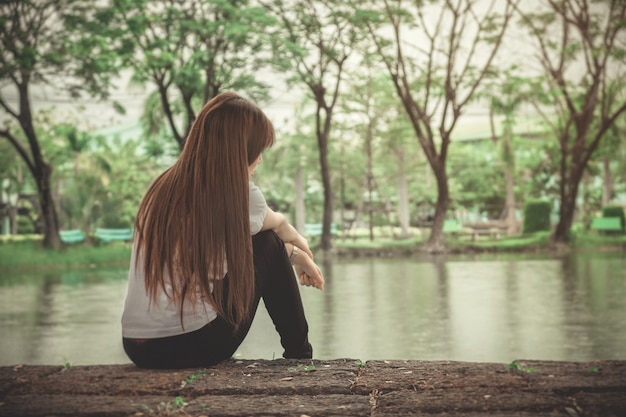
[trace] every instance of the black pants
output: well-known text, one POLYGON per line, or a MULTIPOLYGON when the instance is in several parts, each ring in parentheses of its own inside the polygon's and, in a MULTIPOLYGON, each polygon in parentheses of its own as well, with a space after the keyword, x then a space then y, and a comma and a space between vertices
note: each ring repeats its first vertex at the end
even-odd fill
POLYGON ((219 317, 199 330, 170 337, 147 339, 137 339, 123 338, 124 349, 129 358, 138 366, 144 368, 183 368, 209 366, 231 357, 247 335, 251 325, 261 297, 280 337, 284 358, 300 358, 304 359, 312 357, 312 347, 308 340, 308 328, 296 278, 283 242, 273 231, 265 231, 253 236, 254 265, 255 269, 255 295, 248 320, 241 324, 237 332, 233 333, 233 327, 219 317))

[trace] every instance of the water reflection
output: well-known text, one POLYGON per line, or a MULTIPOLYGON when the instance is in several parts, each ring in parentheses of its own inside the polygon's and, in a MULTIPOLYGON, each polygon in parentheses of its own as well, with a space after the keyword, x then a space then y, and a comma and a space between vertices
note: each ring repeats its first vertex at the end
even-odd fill
MULTIPOLYGON (((520 358, 558 360, 626 359, 626 254, 604 254, 566 257, 561 259, 512 257, 449 258, 437 257, 427 260, 362 259, 351 261, 323 261, 321 266, 327 279, 326 290, 322 292, 309 288, 302 288, 316 358, 403 359, 484 361, 505 362, 520 358)), ((120 318, 126 290, 126 270, 74 271, 36 275, 0 276, 0 366, 20 363, 45 364, 103 364, 128 362, 120 345, 120 318)), ((262 305, 248 337, 237 353, 238 357, 270 359, 281 356, 282 350, 270 320, 262 305)))
POLYGON ((19 363, 40 364, 62 364, 69 361, 74 364, 99 363, 104 364, 127 362, 120 344, 120 331, 119 318, 126 290, 125 271, 69 271, 61 273, 50 273, 39 276, 2 277, 2 286, 0 290, 0 327, 3 337, 0 343, 0 366, 19 363))

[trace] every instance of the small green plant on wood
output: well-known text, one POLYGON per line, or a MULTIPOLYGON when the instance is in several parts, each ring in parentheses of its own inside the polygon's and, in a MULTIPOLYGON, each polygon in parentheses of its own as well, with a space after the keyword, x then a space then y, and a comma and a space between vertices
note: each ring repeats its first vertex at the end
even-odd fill
POLYGON ((312 372, 316 370, 316 367, 312 360, 310 365, 299 365, 295 367, 290 367, 289 366, 288 371, 299 371, 301 370, 305 372, 312 372))
POLYGON ((524 373, 524 372, 528 373, 533 372, 536 370, 534 368, 526 366, 517 361, 512 361, 508 366, 509 370, 516 372, 524 373))
POLYGON ((194 382, 194 381, 203 377, 206 375, 206 369, 201 369, 196 371, 188 377, 183 381, 185 385, 194 382))
POLYGON ((163 410, 168 414, 173 413, 177 413, 183 410, 184 407, 189 404, 185 401, 182 396, 177 396, 173 401, 169 401, 166 403, 162 402, 159 407, 159 410, 163 410))

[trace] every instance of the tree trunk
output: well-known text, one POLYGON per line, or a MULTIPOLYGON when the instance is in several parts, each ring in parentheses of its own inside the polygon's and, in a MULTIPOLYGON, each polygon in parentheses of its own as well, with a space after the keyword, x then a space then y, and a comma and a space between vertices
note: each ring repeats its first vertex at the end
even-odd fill
POLYGON ((433 253, 441 252, 445 251, 445 246, 443 232, 443 226, 446 214, 449 204, 449 191, 447 178, 447 174, 445 168, 445 164, 440 164, 432 168, 437 182, 438 195, 433 224, 429 238, 426 243, 426 250, 433 253))
POLYGON ((507 168, 505 169, 506 191, 506 199, 505 204, 506 210, 506 214, 507 236, 510 236, 518 232, 518 227, 516 215, 516 202, 514 186, 514 176, 513 171, 511 167, 507 165, 507 168))
POLYGON ((372 140, 373 136, 372 127, 373 129, 371 117, 367 127, 365 147, 367 162, 367 170, 366 177, 367 181, 368 205, 369 229, 369 240, 374 241, 374 213, 373 190, 374 186, 373 181, 372 140))
POLYGON ((569 195, 561 199, 561 204, 559 212, 559 220, 555 229, 552 239, 553 243, 558 244, 566 244, 568 241, 568 235, 572 225, 575 211, 575 204, 570 203, 571 197, 569 195))
POLYGON ((408 195, 408 189, 404 156, 404 148, 402 147, 397 151, 398 169, 398 219, 401 229, 401 239, 410 236, 409 228, 410 226, 409 200, 408 195))
POLYGON ((323 226, 321 241, 321 249, 325 251, 330 250, 332 246, 331 237, 331 226, 333 219, 333 199, 330 182, 330 176, 328 170, 328 165, 326 161, 322 165, 323 176, 324 192, 323 226))
POLYGON ((304 186, 302 168, 299 164, 295 174, 295 192, 296 196, 295 207, 295 226, 298 231, 302 234, 304 234, 304 227, 306 216, 306 208, 304 194, 304 186))
MULTIPOLYGON (((501 140, 503 169, 504 173, 506 189, 505 208, 507 232, 507 236, 511 236, 517 232, 518 226, 516 216, 516 202, 514 186, 515 182, 515 159, 514 150, 512 144, 512 138, 513 136, 511 115, 507 113, 503 129, 503 135, 501 140)), ((493 126, 493 111, 490 116, 492 135, 494 142, 496 142, 495 128, 493 126)))
POLYGON ((569 169, 569 181, 562 177, 560 181, 568 181, 561 185, 560 198, 559 219, 552 238, 553 243, 558 244, 566 244, 569 240, 569 235, 574 219, 576 208, 576 202, 579 185, 581 181, 585 166, 581 163, 569 169))
POLYGON ((28 84, 25 83, 18 86, 20 101, 19 123, 28 141, 30 148, 32 160, 26 161, 37 186, 38 194, 38 202, 40 206, 44 247, 58 250, 62 247, 62 243, 60 239, 56 208, 53 201, 51 185, 51 180, 52 168, 44 161, 36 133, 33 125, 31 109, 28 91, 28 84))
POLYGON ((608 205, 611 201, 613 196, 613 182, 610 169, 610 161, 608 157, 603 158, 603 186, 602 205, 604 206, 608 205))
POLYGON ((318 130, 318 135, 319 155, 323 186, 324 200, 322 228, 321 248, 324 252, 330 250, 332 246, 330 230, 333 219, 333 199, 331 182, 329 168, 327 152, 328 144, 329 118, 327 115, 326 120, 326 124, 328 124, 328 129, 324 129, 324 133, 318 130))
POLYGON ((10 229, 9 230, 9 234, 14 235, 18 234, 17 233, 17 208, 16 206, 13 206, 9 207, 9 225, 10 229))
POLYGON ((366 174, 366 178, 368 199, 367 207, 368 205, 368 220, 369 238, 370 242, 374 240, 374 212, 373 189, 373 176, 370 171, 366 174))
POLYGON ((331 225, 333 221, 333 198, 332 187, 329 169, 328 156, 328 144, 331 127, 332 107, 328 107, 325 103, 324 96, 324 90, 322 87, 314 89, 317 104, 316 117, 316 132, 318 144, 320 166, 323 186, 324 200, 322 227, 322 232, 320 246, 323 251, 328 251, 332 248, 331 235, 331 225), (323 122, 322 120, 322 112, 324 112, 323 122))
POLYGON ((41 207, 41 217, 43 221, 43 245, 48 248, 59 249, 62 247, 62 243, 60 239, 58 221, 56 210, 52 196, 50 181, 52 170, 48 164, 43 163, 41 178, 37 178, 39 200, 41 207))
MULTIPOLYGON (((11 211, 10 213, 11 206, 9 202, 7 202, 6 205, 7 208, 5 212, 6 214, 2 213, 0 218, 2 231, 1 234, 11 234, 11 225, 10 227, 11 211)), ((0 206, 5 204, 3 200, 4 194, 4 190, 0 190, 0 206)))

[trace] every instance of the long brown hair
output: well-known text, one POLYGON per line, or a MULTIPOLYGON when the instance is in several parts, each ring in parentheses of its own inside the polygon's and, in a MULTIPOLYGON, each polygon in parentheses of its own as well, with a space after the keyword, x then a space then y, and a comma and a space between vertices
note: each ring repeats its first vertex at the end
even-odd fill
POLYGON ((274 128, 263 112, 255 105, 234 93, 223 93, 210 100, 202 109, 193 125, 178 160, 152 183, 139 208, 135 224, 135 243, 137 252, 143 255, 146 290, 152 303, 156 300, 160 289, 180 307, 182 323, 183 305, 187 299, 195 306, 199 302, 197 293, 212 305, 218 314, 236 328, 248 315, 249 306, 254 295, 254 269, 249 214, 248 168, 274 140, 274 128), (224 261, 227 265, 228 292, 224 288, 224 261))

